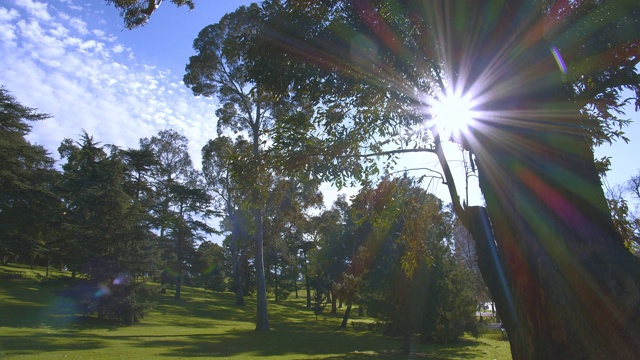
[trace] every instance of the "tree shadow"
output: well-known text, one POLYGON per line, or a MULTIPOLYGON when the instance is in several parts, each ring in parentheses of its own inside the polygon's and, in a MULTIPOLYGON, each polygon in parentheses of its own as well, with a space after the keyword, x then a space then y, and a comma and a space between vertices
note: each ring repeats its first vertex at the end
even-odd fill
MULTIPOLYGON (((215 293, 194 289, 185 289, 183 299, 175 300, 171 294, 158 294, 154 299, 159 305, 151 312, 152 320, 119 332, 123 325, 90 317, 77 316, 78 309, 57 294, 54 288, 43 288, 34 283, 24 283, 12 284, 8 290, 3 283, 0 287, 0 296, 3 300, 0 324, 7 328, 25 328, 38 329, 28 336, 0 336, 0 350, 13 355, 33 355, 49 351, 86 350, 121 347, 148 349, 154 356, 192 358, 199 357, 237 357, 248 358, 289 356, 304 358, 309 357, 329 359, 407 359, 406 355, 401 354, 402 341, 384 336, 374 331, 351 328, 338 329, 342 315, 323 314, 317 322, 312 311, 306 308, 303 301, 289 301, 278 304, 269 302, 269 313, 272 332, 253 332, 255 317, 255 299, 247 298, 247 306, 235 306, 235 295, 228 293, 215 293), (161 329, 165 332, 158 335, 156 329, 161 329)), ((478 350, 479 341, 466 340, 458 343, 443 345, 417 344, 410 358, 443 359, 482 358, 484 354, 478 350)))

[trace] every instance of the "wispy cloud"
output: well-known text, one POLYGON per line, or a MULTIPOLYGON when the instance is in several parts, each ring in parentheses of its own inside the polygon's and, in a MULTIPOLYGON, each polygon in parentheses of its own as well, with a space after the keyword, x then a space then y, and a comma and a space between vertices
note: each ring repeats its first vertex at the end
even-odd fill
MULTIPOLYGON (((139 138, 153 136, 160 130, 172 128, 190 138, 190 151, 195 163, 199 163, 200 149, 209 138, 215 136, 214 104, 211 99, 195 98, 182 83, 178 75, 150 64, 138 63, 132 50, 118 43, 117 37, 98 25, 100 19, 84 19, 77 16, 81 7, 68 0, 53 5, 33 0, 16 0, 0 7, 0 57, 4 60, 0 64, 0 82, 23 104, 49 114, 53 117, 35 125, 30 140, 43 145, 55 155, 60 142, 65 138, 77 139, 83 129, 99 141, 125 147, 137 147, 139 138)), ((84 16, 96 16, 88 10, 84 16)))

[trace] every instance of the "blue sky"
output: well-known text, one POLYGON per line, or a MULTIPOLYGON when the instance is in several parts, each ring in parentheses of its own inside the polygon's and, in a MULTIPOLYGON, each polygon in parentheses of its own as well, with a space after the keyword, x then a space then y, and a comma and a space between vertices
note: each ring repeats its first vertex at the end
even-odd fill
POLYGON ((217 1, 200 3, 197 11, 176 8, 170 4, 163 5, 148 26, 132 31, 125 29, 117 11, 102 1, 65 0, 42 2, 31 0, 0 0, 0 82, 23 104, 49 114, 53 117, 34 125, 30 140, 43 145, 58 159, 57 148, 64 138, 78 139, 83 129, 99 141, 126 147, 137 147, 139 138, 153 136, 160 130, 173 128, 190 138, 190 152, 195 163, 200 163, 200 149, 209 138, 215 135, 215 103, 212 99, 196 98, 181 82, 188 57, 193 54, 191 44, 201 29, 241 4, 236 1, 217 1))
MULTIPOLYGON (((172 128, 190 138, 190 154, 197 165, 200 161, 200 150, 207 140, 215 135, 215 114, 216 104, 213 99, 197 98, 181 83, 185 65, 193 52, 191 45, 200 30, 248 1, 196 0, 196 9, 190 12, 185 8, 177 8, 169 3, 163 4, 153 16, 147 26, 133 30, 125 29, 117 11, 103 1, 57 0, 42 2, 35 0, 0 0, 0 82, 23 104, 49 114, 53 117, 35 125, 29 140, 43 145, 58 159, 57 148, 64 138, 78 139, 83 129, 99 141, 126 147, 137 147, 139 138, 153 136, 160 130, 172 128)), ((640 168, 637 158, 640 148, 640 124, 634 123, 626 130, 631 140, 630 144, 619 143, 598 149, 597 156, 613 156, 613 170, 607 178, 612 185, 624 182, 640 168)), ((449 201, 445 186, 434 183, 429 188, 444 200, 449 201)), ((428 166, 436 163, 435 159, 413 158, 407 167, 416 166, 416 160, 428 166)), ((640 115, 630 110, 629 117, 639 121, 640 115)))

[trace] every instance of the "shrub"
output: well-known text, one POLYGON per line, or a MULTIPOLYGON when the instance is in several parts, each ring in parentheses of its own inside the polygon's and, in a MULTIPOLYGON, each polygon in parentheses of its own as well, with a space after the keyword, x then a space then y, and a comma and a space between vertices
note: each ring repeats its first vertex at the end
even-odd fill
POLYGON ((81 312, 83 316, 97 315, 99 319, 107 319, 116 320, 128 325, 139 322, 155 304, 149 300, 150 296, 157 292, 157 288, 142 282, 124 281, 119 281, 117 279, 109 283, 86 280, 75 280, 64 290, 60 292, 60 295, 69 299, 75 306, 76 313, 81 312))

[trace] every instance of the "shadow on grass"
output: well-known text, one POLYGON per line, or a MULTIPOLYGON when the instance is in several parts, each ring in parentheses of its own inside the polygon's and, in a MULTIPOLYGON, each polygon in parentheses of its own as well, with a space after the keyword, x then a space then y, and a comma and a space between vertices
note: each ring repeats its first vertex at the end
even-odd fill
POLYGON ((20 336, 0 336, 0 349, 3 352, 10 352, 11 356, 22 355, 35 355, 40 353, 52 351, 91 350, 107 346, 107 343, 101 340, 85 336, 78 337, 70 334, 52 334, 35 334, 28 337, 20 336), (70 339, 72 336, 73 340, 70 339))
MULTIPOLYGON (((242 331, 221 335, 197 334, 181 337, 172 336, 152 337, 141 337, 135 345, 144 348, 163 348, 167 350, 159 352, 157 356, 172 357, 233 357, 250 358, 296 356, 310 357, 326 359, 406 359, 407 357, 398 350, 403 342, 394 339, 368 336, 359 336, 338 331, 330 332, 305 331, 284 333, 277 331, 262 333, 252 331, 242 331)), ((447 359, 482 358, 483 353, 475 348, 480 344, 473 341, 465 341, 454 345, 440 346, 418 344, 409 358, 447 359)))
MULTIPOLYGON (((92 350, 117 347, 146 350, 155 357, 233 357, 248 358, 271 357, 342 359, 407 359, 399 350, 403 341, 383 336, 372 331, 349 328, 338 329, 342 314, 322 315, 317 323, 312 311, 306 308, 303 300, 287 301, 279 304, 269 303, 270 324, 273 330, 269 332, 253 332, 255 317, 255 299, 247 298, 247 307, 236 306, 234 294, 217 293, 185 287, 182 300, 175 300, 172 293, 158 294, 154 300, 159 304, 141 324, 123 329, 118 323, 99 321, 94 318, 75 317, 76 309, 56 295, 55 288, 43 288, 26 281, 0 285, 0 326, 20 331, 21 336, 0 336, 0 355, 4 352, 14 355, 35 355, 41 352, 75 350, 92 350)), ((410 358, 441 359, 484 358, 477 341, 465 340, 455 344, 439 345, 416 344, 410 358)))

